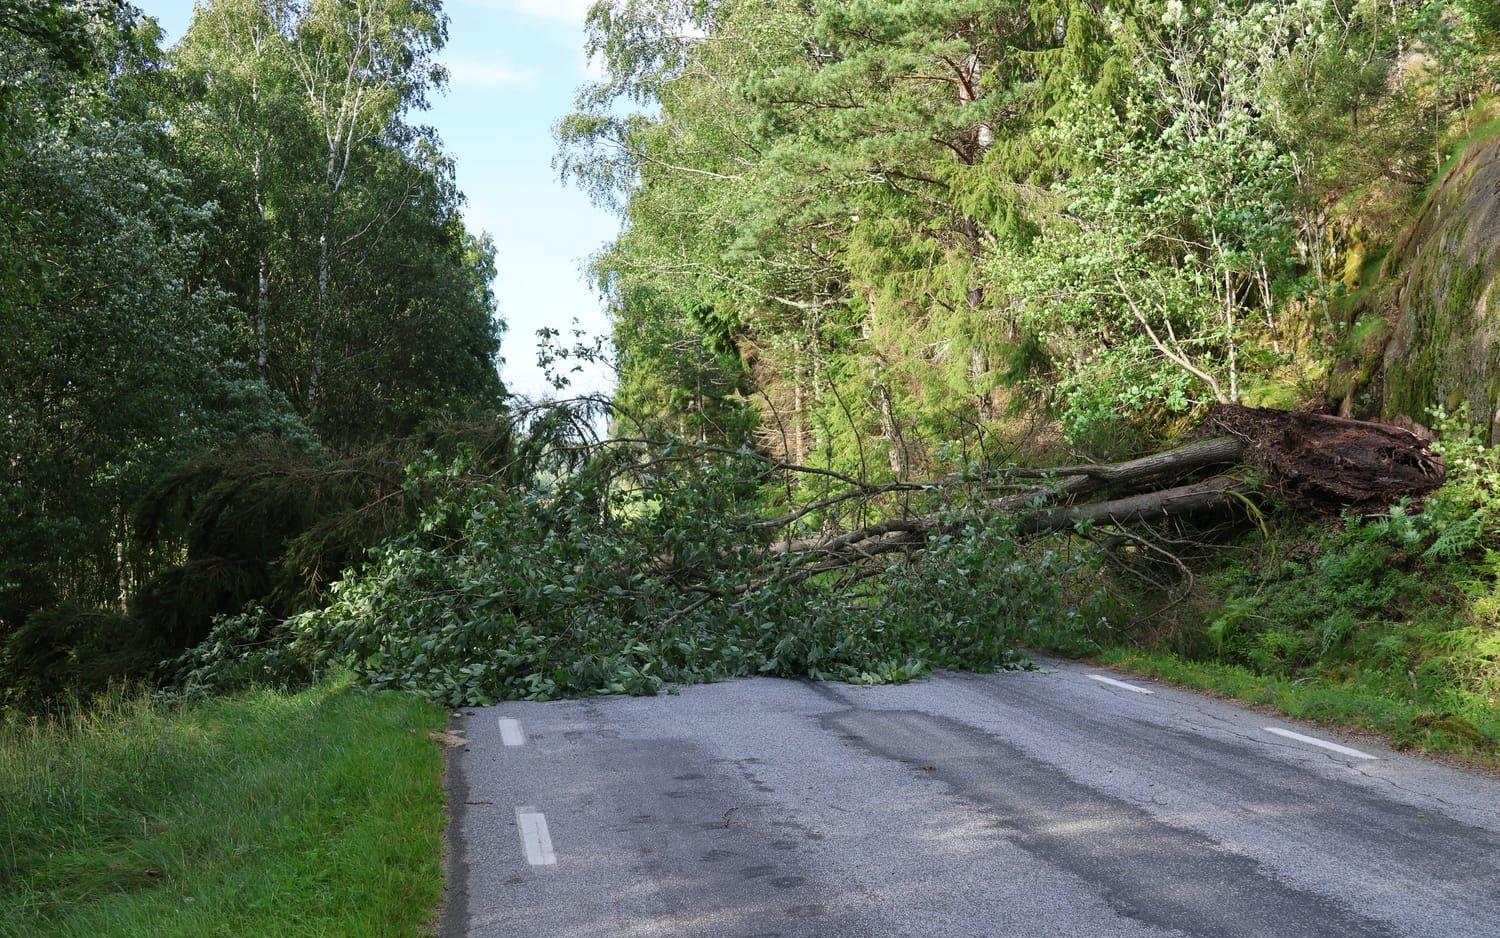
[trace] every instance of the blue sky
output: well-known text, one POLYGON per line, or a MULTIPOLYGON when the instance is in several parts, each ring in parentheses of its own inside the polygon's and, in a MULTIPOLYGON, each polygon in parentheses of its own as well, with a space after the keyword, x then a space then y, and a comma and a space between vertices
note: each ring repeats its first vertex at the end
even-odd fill
MULTIPOLYGON (((496 292, 509 329, 503 349, 505 382, 517 393, 536 395, 549 389, 535 363, 535 331, 543 326, 567 330, 575 317, 590 334, 603 334, 609 329, 599 301, 582 278, 580 266, 616 233, 616 217, 592 206, 584 195, 559 183, 550 165, 555 149, 550 126, 569 109, 575 89, 586 79, 582 19, 592 0, 449 0, 450 32, 444 59, 451 72, 450 86, 417 121, 435 126, 457 165, 458 183, 469 199, 466 214, 470 227, 490 232, 498 249, 496 292)), ((171 41, 180 36, 190 20, 194 0, 134 0, 146 14, 157 18, 171 41)), ((596 372, 575 378, 573 391, 603 390, 609 385, 606 375, 596 372)))

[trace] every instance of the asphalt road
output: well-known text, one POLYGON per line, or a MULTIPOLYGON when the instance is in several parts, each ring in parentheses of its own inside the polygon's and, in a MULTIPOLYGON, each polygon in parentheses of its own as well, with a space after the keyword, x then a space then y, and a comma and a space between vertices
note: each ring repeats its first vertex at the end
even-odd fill
POLYGON ((454 805, 443 934, 528 938, 827 936, 1398 936, 1500 936, 1500 783, 1133 677, 1045 660, 1041 672, 942 676, 905 686, 865 687, 763 679, 687 688, 674 695, 502 706, 465 712, 454 721, 471 745, 453 751, 449 789, 454 805), (1099 675, 1152 693, 1096 680, 1099 675))

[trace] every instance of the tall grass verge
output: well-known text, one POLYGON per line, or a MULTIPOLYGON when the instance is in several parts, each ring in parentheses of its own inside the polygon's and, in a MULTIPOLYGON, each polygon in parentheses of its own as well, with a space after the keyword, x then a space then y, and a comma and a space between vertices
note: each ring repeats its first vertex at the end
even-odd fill
POLYGON ((258 691, 199 704, 170 705, 118 690, 62 718, 40 721, 11 718, 0 727, 0 936, 394 935, 418 933, 431 918, 441 894, 440 839, 443 823, 440 752, 426 734, 444 723, 444 711, 408 696, 360 691, 343 679, 296 693, 258 691))

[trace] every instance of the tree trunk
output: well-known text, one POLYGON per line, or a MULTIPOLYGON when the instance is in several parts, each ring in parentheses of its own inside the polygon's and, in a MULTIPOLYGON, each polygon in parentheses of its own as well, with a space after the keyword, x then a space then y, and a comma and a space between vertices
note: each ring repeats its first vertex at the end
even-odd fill
POLYGON ((1185 517, 1222 509, 1243 501, 1249 495, 1255 492, 1257 487, 1243 476, 1226 473, 1195 484, 1134 495, 1113 500, 1075 506, 1041 509, 1018 519, 1018 531, 1023 534, 1036 534, 1067 530, 1081 523, 1123 525, 1185 517))
POLYGON ((332 255, 331 230, 336 202, 343 182, 348 160, 347 151, 341 168, 339 161, 339 153, 337 147, 330 147, 325 174, 328 187, 327 201, 320 220, 318 248, 318 266, 316 296, 316 324, 310 352, 311 357, 308 382, 307 409, 309 417, 316 413, 323 374, 324 359, 322 346, 329 315, 328 300, 330 290, 332 255))
POLYGON ((257 376, 264 382, 268 380, 268 340, 267 321, 269 298, 269 263, 263 246, 259 255, 256 308, 254 326, 256 342, 257 376))
MULTIPOLYGON (((252 163, 252 171, 257 230, 257 287, 254 317, 252 325, 255 338, 257 374, 263 383, 268 379, 268 355, 267 322, 270 287, 270 276, 266 226, 265 187, 263 175, 263 160, 264 150, 258 132, 252 163)), ((263 38, 258 25, 251 28, 251 42, 256 64, 251 77, 251 99, 252 111, 258 123, 262 120, 260 104, 259 65, 263 47, 263 38)))
MULTIPOLYGON (((996 514, 1017 515, 1025 534, 1060 529, 1044 519, 1042 507, 1108 489, 1133 489, 1166 483, 1206 469, 1231 466, 1241 461, 1246 445, 1235 437, 1222 437, 1191 444, 1116 464, 1070 466, 1052 470, 1018 469, 1006 474, 1012 478, 1038 478, 1045 483, 989 502, 988 510, 996 514)), ((892 519, 831 538, 802 538, 783 541, 774 548, 776 553, 812 552, 857 554, 882 544, 898 543, 909 546, 950 527, 931 517, 892 519)), ((1129 511, 1134 509, 1126 505, 1105 510, 1129 511)), ((1066 526, 1058 514, 1054 524, 1066 526)), ((1167 495, 1171 488, 1155 493, 1167 495)), ((1108 501, 1090 507, 1107 506, 1108 501)))
MULTIPOLYGON (((1053 469, 1016 468, 999 472, 993 481, 1037 479, 1036 486, 980 504, 977 512, 1013 517, 1018 535, 1031 536, 1068 530, 1080 524, 1127 526, 1226 510, 1269 488, 1294 504, 1325 510, 1381 507, 1405 498, 1422 498, 1442 483, 1445 470, 1422 434, 1394 425, 1348 420, 1333 416, 1222 405, 1209 414, 1209 424, 1227 434, 1115 464, 1069 466, 1053 469)), ((933 536, 960 532, 971 520, 952 520, 935 514, 890 519, 840 534, 779 540, 771 549, 772 555, 805 557, 804 571, 818 572, 846 567, 889 553, 921 550, 933 536)), ((889 484, 853 490, 869 497, 893 490, 889 484)), ((944 481, 908 484, 900 490, 943 488, 944 481)))

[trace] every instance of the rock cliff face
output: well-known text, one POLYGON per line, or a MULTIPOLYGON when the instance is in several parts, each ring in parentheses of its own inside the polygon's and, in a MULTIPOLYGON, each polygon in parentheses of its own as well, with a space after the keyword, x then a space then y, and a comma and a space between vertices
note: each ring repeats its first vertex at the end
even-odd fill
POLYGON ((1366 400, 1386 418, 1404 415, 1423 422, 1436 404, 1452 410, 1467 401, 1473 421, 1495 442, 1500 439, 1500 297, 1495 286, 1500 267, 1500 135, 1472 145, 1439 180, 1414 221, 1394 245, 1382 268, 1379 312, 1384 313, 1386 342, 1366 400))

